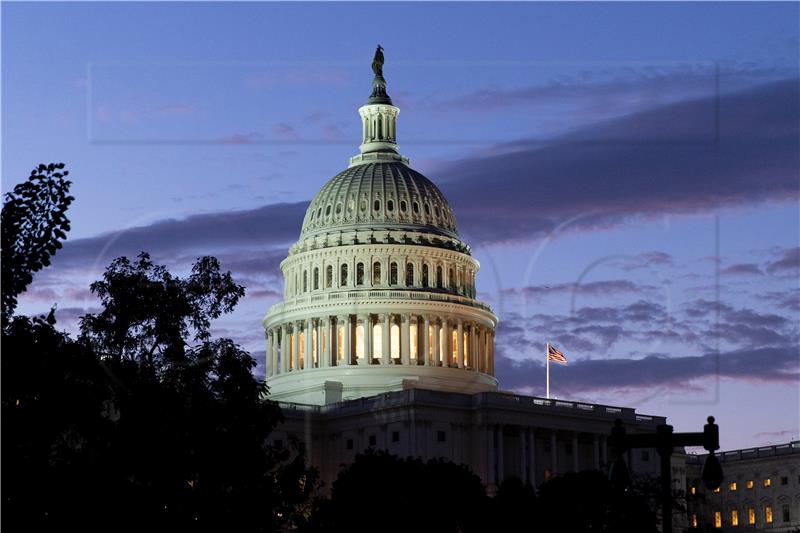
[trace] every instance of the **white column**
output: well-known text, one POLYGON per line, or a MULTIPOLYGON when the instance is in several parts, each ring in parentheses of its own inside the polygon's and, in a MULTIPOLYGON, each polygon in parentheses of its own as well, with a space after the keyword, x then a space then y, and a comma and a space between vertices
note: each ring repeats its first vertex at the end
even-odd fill
POLYGON ((349 314, 342 317, 342 322, 344 326, 344 365, 352 365, 352 327, 350 318, 349 314))
POLYGON ((371 340, 372 326, 370 316, 369 314, 362 316, 363 338, 363 349, 364 359, 362 360, 362 364, 372 364, 372 344, 371 340))
POLYGON ((304 333, 304 359, 303 368, 306 369, 313 368, 313 352, 312 348, 313 336, 312 332, 313 326, 311 317, 305 320, 304 333))
POLYGON ((477 338, 478 340, 477 330, 478 326, 477 323, 472 323, 470 330, 470 358, 472 365, 473 369, 477 372, 481 369, 479 367, 480 363, 478 353, 478 345, 477 338))
POLYGON ((331 353, 329 361, 330 361, 331 366, 338 366, 339 364, 338 356, 339 350, 339 343, 338 334, 339 322, 338 317, 334 317, 334 320, 330 320, 330 326, 329 330, 330 334, 330 340, 329 344, 331 353))
POLYGON ((573 471, 578 473, 579 469, 579 444, 578 437, 577 433, 574 433, 572 439, 573 463, 573 471))
POLYGON ((439 366, 440 354, 440 328, 438 319, 434 319, 432 326, 433 326, 432 341, 432 362, 433 366, 439 366))
POLYGON ((274 357, 273 350, 271 330, 266 330, 266 348, 265 371, 266 377, 271 377, 273 373, 272 370, 273 369, 272 365, 274 357))
POLYGON ((529 479, 531 484, 535 489, 536 485, 536 470, 535 447, 535 428, 530 427, 532 428, 528 428, 529 436, 529 475, 529 479))
POLYGON ((401 364, 406 365, 410 364, 410 314, 403 314, 401 317, 401 334, 400 342, 401 364))
POLYGON ((280 359, 281 373, 287 373, 289 368, 288 359, 289 354, 288 341, 288 327, 284 324, 280 326, 280 344, 281 348, 280 353, 280 359))
POLYGON ((460 319, 458 319, 457 324, 457 360, 458 368, 464 368, 464 349, 463 326, 463 321, 460 319))
POLYGON ((488 347, 489 349, 489 357, 488 355, 489 363, 489 373, 494 376, 495 372, 494 363, 494 330, 489 330, 489 343, 488 347))
POLYGON ((380 316, 382 336, 381 338, 382 344, 382 356, 381 364, 387 365, 391 363, 390 341, 391 321, 391 315, 387 313, 380 316))
POLYGON ((442 344, 444 351, 442 355, 442 367, 448 367, 451 365, 452 351, 452 334, 449 321, 446 317, 442 323, 442 332, 444 336, 442 344))
POLYGON ((322 319, 318 318, 316 320, 316 343, 317 365, 320 368, 324 368, 324 361, 323 348, 324 344, 323 339, 323 334, 322 319))
MULTIPOLYGON (((430 319, 428 315, 424 315, 423 320, 423 330, 419 336, 418 334, 418 346, 421 346, 421 352, 425 366, 430 366, 429 347, 429 343, 430 319), (420 340, 422 341, 420 344, 420 340)), ((418 357, 419 360, 419 354, 418 357)))
POLYGON ((293 371, 300 371, 299 356, 299 350, 300 326, 301 322, 297 322, 297 321, 292 324, 293 333, 292 331, 292 349, 293 371))
POLYGON ((332 366, 331 351, 331 336, 332 322, 329 315, 323 318, 323 330, 324 346, 323 353, 324 363, 324 367, 328 367, 332 366))

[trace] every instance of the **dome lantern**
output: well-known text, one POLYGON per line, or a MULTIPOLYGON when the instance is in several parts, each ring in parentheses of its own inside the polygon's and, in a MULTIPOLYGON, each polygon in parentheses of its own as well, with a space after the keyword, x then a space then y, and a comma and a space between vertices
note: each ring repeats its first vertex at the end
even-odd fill
POLYGON ((350 166, 377 161, 399 161, 405 164, 409 164, 408 159, 400 155, 396 140, 396 124, 400 109, 392 104, 392 101, 386 90, 386 81, 383 76, 383 67, 384 61, 383 48, 378 44, 372 64, 374 75, 372 85, 372 92, 365 105, 358 110, 362 120, 362 142, 359 148, 360 154, 350 158, 350 166))

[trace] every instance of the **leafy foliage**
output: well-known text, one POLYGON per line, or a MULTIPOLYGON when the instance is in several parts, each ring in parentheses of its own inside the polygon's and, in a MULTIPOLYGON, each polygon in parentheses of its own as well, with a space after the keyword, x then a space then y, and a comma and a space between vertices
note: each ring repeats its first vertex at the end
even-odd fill
POLYGON ((379 529, 384 532, 404 532, 418 530, 423 523, 425 530, 441 532, 492 531, 486 522, 490 517, 489 499, 480 479, 466 467, 439 459, 424 462, 418 458, 401 459, 384 451, 369 450, 356 456, 354 462, 342 471, 333 483, 330 500, 319 500, 305 531, 333 531, 370 532, 376 531, 376 524, 380 524, 379 529))
POLYGON ((2 211, 1 231, 2 263, 2 316, 5 324, 9 321, 17 305, 17 298, 32 281, 34 273, 49 265, 51 258, 62 246, 70 227, 66 212, 74 197, 69 195, 70 181, 65 179, 69 172, 64 169, 64 163, 41 165, 33 170, 27 181, 17 185, 11 193, 6 194, 2 211))
POLYGON ((190 276, 184 279, 171 275, 164 266, 155 265, 144 251, 134 263, 124 256, 113 261, 104 274, 103 280, 92 283, 91 289, 100 299, 104 309, 98 315, 87 315, 80 320, 83 337, 98 353, 116 360, 127 359, 151 366, 158 370, 172 363, 184 363, 187 359, 187 340, 208 341, 211 320, 231 311, 244 294, 244 288, 233 281, 230 272, 221 274, 218 259, 211 257, 200 258, 194 265, 190 276))

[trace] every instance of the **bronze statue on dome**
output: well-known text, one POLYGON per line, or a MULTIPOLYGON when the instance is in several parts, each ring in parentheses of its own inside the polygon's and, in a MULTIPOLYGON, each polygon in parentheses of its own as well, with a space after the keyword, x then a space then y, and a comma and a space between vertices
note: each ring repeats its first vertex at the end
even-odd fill
POLYGON ((382 77, 382 69, 384 61, 383 49, 381 45, 378 45, 373 59, 372 65, 372 69, 376 77, 382 77))

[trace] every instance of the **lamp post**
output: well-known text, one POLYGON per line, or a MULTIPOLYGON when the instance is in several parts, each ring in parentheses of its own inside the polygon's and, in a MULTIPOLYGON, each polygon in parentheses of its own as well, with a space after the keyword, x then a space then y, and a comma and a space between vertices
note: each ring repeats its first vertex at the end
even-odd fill
POLYGON ((723 478, 721 466, 714 452, 719 448, 719 430, 713 416, 709 416, 703 432, 674 433, 671 425, 664 424, 657 426, 655 434, 642 434, 628 435, 620 419, 615 420, 609 440, 615 458, 609 469, 609 480, 614 487, 622 491, 626 490, 630 483, 630 476, 623 455, 628 449, 643 448, 656 448, 660 457, 660 476, 662 507, 662 533, 672 533, 672 515, 671 456, 675 447, 692 446, 703 446, 709 453, 702 471, 702 478, 707 488, 714 490, 720 486, 723 478))

